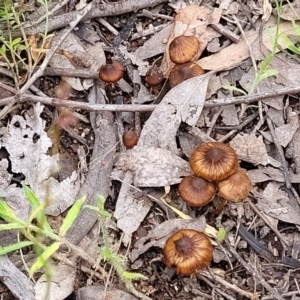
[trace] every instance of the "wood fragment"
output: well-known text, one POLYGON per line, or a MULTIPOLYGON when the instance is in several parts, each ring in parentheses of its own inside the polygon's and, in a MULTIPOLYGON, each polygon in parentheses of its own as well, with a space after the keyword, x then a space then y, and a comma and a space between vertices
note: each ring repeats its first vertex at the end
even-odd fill
POLYGON ((31 280, 19 270, 6 256, 0 256, 0 278, 3 283, 11 292, 17 299, 24 300, 34 300, 35 298, 34 286, 31 280))
POLYGON ((289 175, 288 164, 285 158, 284 153, 282 147, 279 142, 276 136, 272 121, 271 120, 268 116, 267 119, 267 123, 270 130, 273 141, 275 145, 279 152, 281 158, 284 176, 285 178, 286 186, 289 190, 290 189, 292 185, 291 184, 290 176, 289 175))
POLYGON ((240 39, 240 37, 238 35, 231 31, 227 28, 222 25, 223 24, 217 23, 219 24, 210 24, 209 26, 213 28, 213 29, 229 39, 230 40, 235 43, 238 43, 240 39))

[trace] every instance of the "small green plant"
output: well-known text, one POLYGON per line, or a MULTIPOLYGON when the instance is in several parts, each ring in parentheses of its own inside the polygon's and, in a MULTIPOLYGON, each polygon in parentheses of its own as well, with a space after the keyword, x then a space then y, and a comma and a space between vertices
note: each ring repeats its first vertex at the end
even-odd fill
MULTIPOLYGON (((297 55, 300 55, 300 48, 293 43, 283 31, 281 34, 280 32, 280 37, 282 42, 285 43, 286 46, 288 50, 297 55)), ((299 38, 300 36, 300 26, 296 22, 295 20, 291 20, 291 21, 294 31, 299 38)), ((292 3, 289 2, 291 1, 287 1, 290 7, 297 19, 297 21, 300 21, 300 16, 299 16, 294 8, 292 3)))
POLYGON ((57 251, 61 244, 65 243, 64 238, 67 231, 71 226, 78 215, 80 209, 85 199, 85 196, 76 201, 68 212, 61 226, 60 226, 58 234, 54 232, 48 222, 44 210, 47 202, 41 203, 29 187, 25 185, 23 187, 26 197, 30 204, 32 209, 32 212, 27 221, 25 221, 17 217, 14 212, 4 200, 0 198, 0 217, 7 223, 3 224, 0 224, 0 231, 14 229, 18 229, 26 239, 26 240, 11 245, 0 247, 0 255, 2 255, 32 245, 35 251, 37 257, 34 263, 29 270, 29 275, 32 276, 39 268, 49 268, 48 259, 57 251))
MULTIPOLYGON (((249 90, 247 94, 244 90, 243 90, 233 86, 225 85, 222 87, 224 88, 232 91, 236 91, 246 96, 247 95, 251 95, 259 85, 262 81, 269 77, 274 76, 278 74, 278 70, 270 68, 270 66, 273 60, 276 53, 278 43, 278 39, 280 35, 279 32, 280 19, 280 15, 282 8, 282 0, 278 2, 279 1, 275 0, 276 5, 277 17, 277 21, 275 35, 270 37, 272 40, 272 49, 271 53, 268 54, 260 64, 255 73, 255 77, 249 90)), ((244 113, 248 105, 244 105, 241 115, 244 113)), ((256 65, 254 67, 256 70, 256 65)))
POLYGON ((23 11, 22 6, 14 6, 13 0, 4 0, 0 2, 0 23, 2 31, 0 38, 0 54, 7 65, 8 69, 12 72, 17 89, 19 86, 21 81, 20 69, 27 69, 27 64, 26 59, 22 57, 22 51, 27 50, 27 56, 29 56, 27 40, 21 24, 21 18, 23 11), (21 30, 22 39, 19 37, 13 38, 12 32, 17 30, 21 30), (4 38, 4 30, 6 35, 4 38))
MULTIPOLYGON (((0 59, 4 61, 8 69, 12 74, 16 88, 19 89, 22 84, 30 77, 39 60, 36 60, 33 64, 30 48, 31 46, 28 38, 25 33, 22 23, 24 18, 23 15, 26 10, 26 5, 18 5, 12 0, 0 0, 0 59)), ((42 50, 47 40, 48 10, 48 1, 38 0, 39 3, 45 7, 46 13, 46 29, 42 35, 42 43, 41 48, 42 50)), ((39 56, 40 52, 36 55, 39 56)))
POLYGON ((105 198, 102 196, 98 196, 97 203, 97 207, 88 205, 84 206, 90 209, 97 211, 99 216, 99 221, 101 230, 101 234, 103 242, 102 247, 99 247, 98 250, 100 257, 99 257, 104 263, 108 262, 116 271, 119 277, 125 284, 129 291, 130 291, 137 296, 137 292, 134 287, 132 281, 142 279, 146 279, 148 278, 139 273, 130 272, 126 271, 125 266, 125 260, 121 257, 113 250, 113 246, 109 239, 109 235, 107 227, 107 221, 111 218, 111 214, 104 209, 105 198))
POLYGON ((24 192, 32 208, 32 212, 26 221, 18 218, 12 209, 4 200, 0 198, 0 216, 6 223, 0 225, 0 231, 12 229, 19 230, 25 239, 17 243, 2 247, 0 245, 0 255, 4 255, 10 252, 21 249, 25 247, 32 246, 37 258, 29 270, 29 275, 32 277, 36 271, 42 268, 46 271, 46 277, 50 283, 53 272, 49 263, 49 258, 54 255, 62 244, 66 244, 70 248, 78 255, 85 259, 97 269, 102 269, 97 265, 101 262, 110 264, 116 271, 119 277, 125 284, 129 291, 138 296, 142 296, 135 289, 132 282, 133 280, 146 279, 144 275, 137 273, 127 272, 125 266, 125 260, 115 252, 109 238, 107 222, 112 216, 104 208, 104 204, 105 200, 103 196, 98 196, 98 206, 91 206, 87 205, 86 207, 97 211, 99 215, 100 224, 103 242, 103 246, 98 248, 99 258, 97 262, 88 256, 79 248, 71 244, 63 238, 76 219, 85 200, 85 196, 76 201, 69 210, 62 224, 59 228, 58 232, 54 232, 47 220, 44 210, 48 202, 41 203, 31 189, 27 186, 23 185, 24 192))

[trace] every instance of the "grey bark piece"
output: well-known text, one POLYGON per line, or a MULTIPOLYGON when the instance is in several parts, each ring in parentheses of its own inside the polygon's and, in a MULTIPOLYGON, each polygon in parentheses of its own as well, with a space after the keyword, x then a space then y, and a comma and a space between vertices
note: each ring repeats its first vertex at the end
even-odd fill
POLYGON ((21 272, 6 256, 0 256, 0 279, 17 299, 22 300, 34 300, 35 296, 33 284, 28 277, 21 272))
POLYGON ((105 287, 103 286, 87 286, 89 287, 84 287, 78 290, 76 298, 76 300, 103 300, 107 299, 114 300, 121 300, 119 299, 126 300, 136 300, 139 299, 126 292, 117 289, 110 286, 107 290, 106 296, 105 298, 104 291, 105 287))
MULTIPOLYGON (((113 164, 113 158, 115 153, 116 135, 113 127, 114 119, 111 112, 104 112, 96 113, 92 112, 90 115, 91 121, 95 136, 95 142, 91 159, 90 167, 86 179, 77 196, 78 199, 86 194, 86 204, 91 205, 97 205, 97 195, 101 195, 106 198, 108 194, 111 179, 109 177, 111 173, 113 164)), ((98 212, 85 208, 80 213, 77 219, 67 233, 66 237, 68 241, 74 244, 78 244, 86 235, 98 219, 98 212)), ((95 83, 88 97, 90 104, 101 104, 105 103, 104 98, 99 86, 95 83)))

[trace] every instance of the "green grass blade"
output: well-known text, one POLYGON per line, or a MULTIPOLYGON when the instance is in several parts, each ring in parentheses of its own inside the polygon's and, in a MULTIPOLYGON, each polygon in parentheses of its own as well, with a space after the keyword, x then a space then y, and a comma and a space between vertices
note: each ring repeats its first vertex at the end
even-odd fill
POLYGON ((47 248, 37 259, 30 269, 29 273, 31 277, 32 277, 35 272, 39 269, 43 267, 48 259, 56 252, 62 243, 60 242, 56 242, 54 243, 48 247, 47 248))
POLYGON ((59 234, 61 237, 65 235, 67 231, 71 226, 73 224, 79 213, 83 203, 84 202, 86 197, 84 195, 83 197, 79 199, 76 201, 68 212, 61 226, 60 227, 59 234))
POLYGON ((21 249, 21 248, 29 246, 33 244, 31 241, 24 241, 17 243, 3 247, 0 247, 0 255, 3 255, 13 251, 21 249))
POLYGON ((228 85, 223 85, 222 88, 232 91, 236 91, 246 96, 247 94, 245 91, 236 87, 228 85))
POLYGON ((137 273, 124 271, 121 275, 125 278, 131 280, 140 280, 138 279, 146 280, 149 278, 140 273, 137 273))
POLYGON ((223 243, 224 239, 225 241, 226 234, 226 230, 224 228, 220 228, 218 231, 217 236, 218 241, 221 243, 223 243))
POLYGON ((32 208, 35 209, 40 205, 40 202, 33 192, 27 185, 23 184, 22 186, 24 190, 25 194, 25 195, 27 199, 30 203, 32 208))
POLYGON ((23 221, 18 218, 17 217, 14 212, 12 208, 1 198, 0 199, 0 217, 7 222, 11 222, 16 221, 19 223, 20 223, 23 221))
POLYGON ((24 185, 23 186, 23 190, 24 188, 25 195, 31 206, 33 211, 29 219, 31 222, 35 217, 41 227, 48 232, 49 232, 53 233, 52 229, 47 220, 47 218, 44 212, 44 209, 46 204, 41 204, 39 200, 33 192, 28 186, 24 185))
POLYGON ((274 76, 278 74, 279 73, 278 70, 273 69, 269 69, 259 76, 259 81, 257 82, 260 82, 265 79, 271 76, 274 76))
POLYGON ((0 231, 8 230, 17 229, 25 228, 26 226, 25 224, 15 223, 10 223, 8 224, 0 224, 0 231))

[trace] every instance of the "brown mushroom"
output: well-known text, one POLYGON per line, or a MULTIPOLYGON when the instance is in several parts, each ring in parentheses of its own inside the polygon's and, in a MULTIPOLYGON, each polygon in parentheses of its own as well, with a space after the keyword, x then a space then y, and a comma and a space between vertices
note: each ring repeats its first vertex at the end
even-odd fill
POLYGON ((193 152, 190 158, 190 165, 195 175, 203 178, 210 181, 219 181, 224 179, 228 177, 234 173, 237 169, 239 164, 237 155, 233 148, 226 144, 218 142, 208 142, 197 147, 193 152))
POLYGON ((194 36, 186 36, 182 35, 173 39, 169 46, 169 53, 171 61, 177 64, 182 64, 187 62, 191 60, 195 55, 198 52, 200 44, 198 39, 194 36))
POLYGON ((125 70, 123 66, 120 62, 116 61, 112 61, 114 62, 111 64, 102 65, 99 72, 99 78, 103 81, 107 83, 114 83, 118 81, 124 76, 124 72, 125 70))
POLYGON ((123 144, 124 144, 126 148, 130 148, 134 147, 137 143, 138 141, 138 137, 135 131, 128 131, 123 134, 123 144))
POLYGON ((146 74, 145 79, 146 82, 151 86, 156 86, 160 84, 164 79, 164 77, 162 71, 155 65, 151 67, 146 74))
POLYGON ((170 85, 172 88, 184 81, 190 78, 197 77, 195 76, 203 75, 205 72, 197 63, 193 62, 188 62, 183 64, 175 65, 171 71, 169 77, 169 81, 170 85))
POLYGON ((208 237, 203 233, 195 230, 189 229, 182 229, 171 236, 167 240, 163 250, 165 262, 168 268, 175 267, 176 269, 176 273, 182 275, 189 276, 193 274, 197 271, 209 265, 213 255, 213 248, 211 243, 208 237))
POLYGON ((219 194, 221 197, 229 201, 237 202, 247 197, 248 194, 252 188, 252 184, 246 172, 242 170, 237 170, 236 172, 227 178, 219 182, 218 181, 219 194))
POLYGON ((179 185, 178 190, 180 195, 182 199, 190 205, 192 206, 199 207, 203 206, 210 202, 214 197, 215 193, 215 185, 212 183, 204 179, 190 175, 184 178, 179 185))

